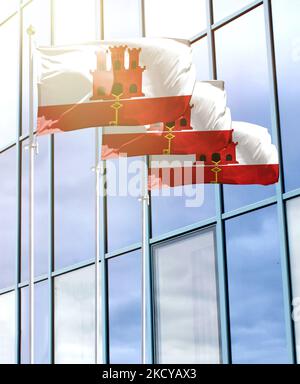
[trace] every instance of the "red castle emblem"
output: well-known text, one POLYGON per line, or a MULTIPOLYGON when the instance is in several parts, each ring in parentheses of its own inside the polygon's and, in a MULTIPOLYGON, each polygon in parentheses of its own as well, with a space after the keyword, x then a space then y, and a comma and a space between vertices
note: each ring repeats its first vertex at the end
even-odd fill
MULTIPOLYGON (((122 100, 127 99, 144 97, 145 96, 142 90, 143 76, 146 67, 140 65, 140 58, 141 48, 130 48, 126 45, 120 46, 110 46, 108 50, 101 50, 96 52, 97 60, 96 70, 91 71, 93 78, 93 94, 90 100, 112 100, 111 108, 114 110, 114 120, 110 122, 110 125, 120 125, 120 111, 124 106, 122 100), (107 62, 108 54, 110 58, 111 63, 108 67, 107 62), (129 64, 125 65, 125 58, 127 54, 129 64)), ((215 182, 218 183, 218 174, 221 170, 220 165, 236 164, 236 147, 237 143, 231 142, 221 153, 213 151, 213 148, 209 147, 207 152, 200 155, 197 160, 204 162, 205 165, 214 165, 212 171, 215 175, 215 182)), ((163 154, 167 155, 172 153, 172 143, 176 135, 176 131, 191 130, 191 106, 189 105, 184 114, 178 119, 174 121, 162 122, 166 141, 166 147, 163 151, 163 154)))
POLYGON ((146 68, 139 65, 141 48, 129 48, 125 45, 121 46, 109 47, 111 58, 111 68, 107 69, 107 51, 100 51, 96 53, 97 57, 97 69, 92 71, 93 79, 93 93, 92 100, 101 100, 126 99, 136 97, 143 97, 144 95, 142 91, 142 75, 146 68), (125 68, 125 54, 128 53, 129 59, 129 67, 125 68))

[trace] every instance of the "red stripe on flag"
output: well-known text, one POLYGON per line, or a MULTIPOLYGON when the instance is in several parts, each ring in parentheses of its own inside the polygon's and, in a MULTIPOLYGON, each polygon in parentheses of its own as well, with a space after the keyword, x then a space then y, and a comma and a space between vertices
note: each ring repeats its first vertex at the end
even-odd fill
POLYGON ((115 125, 122 126, 132 126, 145 125, 163 122, 175 121, 183 115, 189 105, 191 96, 173 96, 171 97, 128 99, 116 101, 98 101, 86 103, 63 105, 43 106, 39 106, 38 111, 38 124, 37 131, 39 135, 53 133, 61 131, 68 131, 91 127, 115 125), (121 105, 117 110, 112 106, 115 102, 121 105))
POLYGON ((220 171, 216 174, 213 170, 214 166, 203 166, 195 165, 191 167, 165 168, 149 168, 149 189, 159 188, 165 186, 173 187, 185 185, 208 183, 248 185, 252 184, 263 185, 269 185, 278 182, 279 176, 279 164, 259 164, 257 165, 231 165, 219 166, 220 171))
POLYGON ((210 160, 212 153, 216 152, 222 154, 222 151, 226 151, 229 144, 232 143, 232 130, 228 131, 223 131, 189 131, 155 132, 124 134, 107 134, 103 136, 102 159, 108 159, 118 157, 120 154, 130 156, 155 155, 160 155, 164 154, 166 150, 172 155, 189 154, 204 155, 210 160))

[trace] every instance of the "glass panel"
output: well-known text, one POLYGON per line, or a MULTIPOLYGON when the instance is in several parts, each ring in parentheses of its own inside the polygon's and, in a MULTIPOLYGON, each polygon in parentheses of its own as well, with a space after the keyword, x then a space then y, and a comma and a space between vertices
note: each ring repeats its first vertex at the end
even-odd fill
POLYGON ((18 1, 20 0, 1 0, 0 15, 0 23, 15 12, 17 11, 18 7, 18 1))
POLYGON ((145 0, 146 36, 164 37, 185 38, 191 38, 206 28, 206 0, 184 0, 186 1, 178 0, 145 0))
POLYGON ((58 269, 85 260, 94 258, 95 236, 95 175, 91 168, 93 167, 95 156, 94 129, 88 129, 75 132, 69 132, 66 134, 58 134, 55 138, 55 268, 58 269))
POLYGON ((141 363, 141 269, 141 252, 137 251, 125 255, 110 259, 108 263, 109 279, 109 304, 110 334, 110 364, 117 364, 141 363))
POLYGON ((15 292, 11 292, 11 293, 0 295, 0 364, 13 364, 15 361, 15 326, 16 322, 15 309, 15 292))
POLYGON ((299 160, 299 148, 298 144, 300 139, 298 120, 299 122, 300 76, 300 25, 299 21, 300 7, 300 0, 291 0, 287 3, 280 0, 272 0, 273 13, 277 69, 279 94, 283 152, 284 158, 285 182, 287 190, 292 190, 300 187, 300 181, 298 164, 299 160))
POLYGON ((108 250, 110 251, 122 248, 134 243, 141 242, 141 232, 142 228, 141 215, 141 204, 139 201, 140 194, 133 196, 122 191, 124 187, 129 189, 130 181, 135 177, 130 170, 131 164, 133 165, 135 161, 140 159, 138 158, 121 158, 118 160, 111 160, 107 161, 107 184, 108 188, 107 207, 108 243, 108 250), (124 177, 125 174, 128 179, 124 181, 120 181, 115 189, 114 183, 120 176, 124 177))
POLYGON ((284 316, 282 277, 280 261, 280 250, 276 206, 267 208, 230 220, 226 223, 229 290, 232 348, 232 355, 233 363, 288 363, 288 358, 284 316))
POLYGON ((156 189, 152 194, 151 202, 152 206, 152 236, 154 237, 170 231, 178 229, 185 226, 199 222, 205 219, 211 218, 215 216, 215 187, 212 185, 196 185, 192 186, 186 186, 160 190, 164 193, 170 193, 170 196, 155 196, 156 189))
POLYGON ((221 0, 213 0, 213 4, 214 20, 215 22, 220 20, 226 17, 248 5, 254 1, 252 0, 225 0, 227 1, 221 0))
MULTIPOLYGON (((270 105, 270 101, 266 47, 265 29, 263 7, 260 7, 222 28, 216 32, 217 66, 219 79, 225 80, 225 85, 228 95, 228 104, 231 109, 233 121, 244 121, 254 123, 270 128, 271 124, 270 105), (247 42, 245 45, 245 38, 247 42)), ((251 204, 269 197, 275 194, 275 186, 264 187, 262 186, 231 186, 227 185, 224 187, 225 193, 225 206, 226 210, 233 210, 246 205, 251 204)))
POLYGON ((300 198, 299 198, 288 201, 287 204, 288 228, 289 234, 290 260, 291 266, 292 284, 292 288, 294 311, 294 316, 293 316, 295 327, 296 341, 298 361, 300 364, 300 198))
POLYGON ((104 33, 105 39, 111 39, 130 38, 137 37, 141 36, 140 19, 140 0, 104 0, 104 33))
POLYGON ((207 37, 205 37, 193 44, 193 61, 195 64, 197 71, 197 80, 209 80, 210 78, 209 63, 209 57, 208 44, 207 37))
POLYGON ((55 44, 60 45, 65 44, 86 42, 93 41, 97 38, 97 28, 96 30, 97 15, 100 15, 99 10, 97 13, 96 0, 55 0, 54 8, 55 10, 55 44))
POLYGON ((94 266, 82 269, 55 278, 55 364, 76 364, 94 363, 95 327, 95 307, 94 266))
MULTIPOLYGON (((170 190, 171 196, 164 197, 152 196, 152 232, 153 236, 157 236, 163 233, 171 231, 200 221, 215 216, 215 187, 211 185, 203 185, 196 188, 196 186, 186 188, 186 196, 178 196, 181 191, 181 187, 170 190), (198 192, 202 199, 204 199, 202 204, 200 206, 190 208, 186 206, 187 201, 196 197, 198 192)), ((193 54, 196 67, 198 80, 206 80, 210 79, 209 70, 208 53, 207 38, 203 38, 193 45, 193 54)))
POLYGON ((154 260, 155 308, 156 336, 156 358, 159 363, 220 363, 220 338, 219 329, 216 265, 214 246, 214 230, 197 233, 155 246, 153 253, 154 260))
MULTIPOLYGON (((35 340, 34 344, 35 360, 35 364, 47 364, 49 361, 49 287, 48 280, 35 285, 35 303, 34 301, 35 309, 35 340)), ((29 290, 27 286, 21 290, 21 364, 29 364, 29 290)))
MULTIPOLYGON (((24 136, 28 134, 29 128, 29 118, 28 114, 29 108, 28 102, 29 86, 29 40, 27 30, 30 25, 33 25, 36 32, 34 36, 34 39, 37 45, 50 45, 51 23, 50 0, 35 0, 23 8, 23 42, 22 53, 23 57, 22 66, 22 71, 23 75, 22 80, 22 90, 23 94, 22 105, 22 133, 24 136)), ((36 104, 38 99, 36 96, 35 100, 36 104)))
POLYGON ((16 169, 16 150, 15 147, 6 151, 0 155, 0 173, 1 177, 0 190, 0 267, 0 289, 13 285, 15 281, 16 255, 16 233, 17 227, 16 223, 17 207, 16 169))
POLYGON ((1 131, 0 140, 0 149, 15 141, 17 129, 19 121, 18 115, 19 109, 19 62, 18 41, 19 37, 18 24, 18 18, 15 16, 3 25, 0 27, 0 43, 1 51, 6 53, 1 55, 1 61, 0 82, 1 86, 0 99, 0 133, 1 131))
MULTIPOLYGON (((48 269, 49 239, 49 167, 49 137, 38 137, 39 152, 35 159, 35 230, 35 275, 38 276, 47 273, 48 269)), ((28 209, 29 203, 29 150, 25 148, 28 144, 28 140, 22 144, 22 232, 22 247, 21 270, 21 275, 22 281, 28 280, 28 261, 29 213, 28 209)))

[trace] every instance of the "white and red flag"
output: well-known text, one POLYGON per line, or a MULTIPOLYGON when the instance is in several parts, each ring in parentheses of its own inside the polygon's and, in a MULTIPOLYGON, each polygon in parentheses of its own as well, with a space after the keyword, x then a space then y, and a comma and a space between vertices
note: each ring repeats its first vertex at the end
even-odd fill
POLYGON ((107 126, 136 126, 176 120, 182 116, 189 105, 195 82, 195 70, 192 60, 192 49, 188 42, 169 39, 144 39, 108 41, 85 45, 67 47, 43 48, 38 48, 39 76, 38 134, 51 133, 62 131, 69 131, 88 127, 107 126))
POLYGON ((260 184, 265 185, 277 183, 279 175, 278 155, 267 129, 250 123, 232 122, 230 111, 227 107, 226 94, 223 81, 207 82, 196 82, 191 46, 187 42, 168 39, 138 39, 122 41, 111 41, 72 47, 39 48, 39 81, 38 134, 54 133, 99 126, 104 127, 102 151, 102 160, 122 156, 150 155, 149 186, 166 185, 173 186, 185 184, 210 183, 237 184, 260 184), (188 180, 183 177, 184 172, 190 175, 188 180), (201 169, 202 179, 197 178, 201 169), (166 181, 163 176, 169 172, 166 181))
POLYGON ((184 184, 211 183, 234 184, 254 184, 269 185, 277 182, 279 175, 278 155, 276 147, 272 144, 270 134, 266 128, 249 123, 232 121, 230 111, 227 107, 226 93, 223 82, 196 82, 191 102, 191 106, 179 120, 167 123, 141 127, 128 127, 104 128, 102 155, 103 160, 121 156, 137 156, 146 154, 151 155, 151 159, 149 172, 151 189, 157 186, 176 186, 184 184))

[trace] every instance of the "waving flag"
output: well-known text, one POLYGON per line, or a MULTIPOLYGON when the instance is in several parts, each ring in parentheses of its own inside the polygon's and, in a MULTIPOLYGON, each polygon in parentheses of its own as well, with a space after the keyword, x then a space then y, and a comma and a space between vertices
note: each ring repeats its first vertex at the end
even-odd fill
POLYGON ((222 82, 198 82, 195 87, 191 102, 192 108, 188 108, 184 115, 174 122, 146 127, 134 127, 123 127, 115 129, 108 128, 104 130, 102 158, 107 159, 122 156, 157 155, 151 157, 150 179, 151 187, 165 185, 176 186, 184 183, 183 172, 192 175, 186 183, 198 183, 197 173, 200 168, 203 172, 201 182, 210 183, 237 184, 257 184, 268 185, 278 182, 279 171, 277 151, 266 128, 244 122, 232 122, 230 111, 227 107, 226 96, 222 82), (192 155, 187 157, 181 155, 192 155))
POLYGON ((187 42, 168 39, 146 39, 105 41, 93 44, 70 47, 38 48, 39 77, 38 134, 52 133, 62 131, 69 131, 88 127, 107 126, 134 126, 173 121, 183 115, 189 105, 195 82, 195 71, 192 61, 192 51, 190 46, 187 42))

